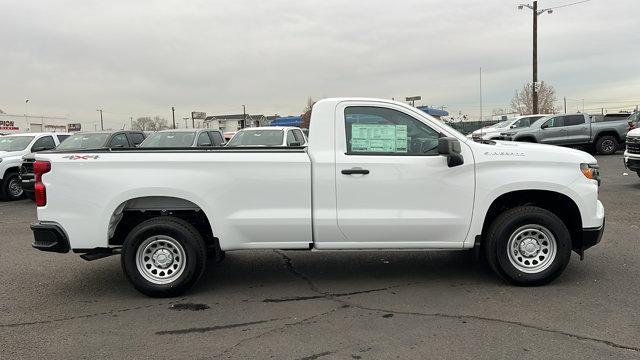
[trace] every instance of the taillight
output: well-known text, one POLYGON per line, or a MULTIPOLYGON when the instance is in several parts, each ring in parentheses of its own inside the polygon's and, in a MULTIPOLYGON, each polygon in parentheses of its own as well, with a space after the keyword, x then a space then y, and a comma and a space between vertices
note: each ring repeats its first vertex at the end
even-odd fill
POLYGON ((38 207, 47 205, 46 191, 46 187, 42 182, 42 175, 49 172, 51 170, 51 166, 50 162, 46 161, 35 161, 33 165, 33 169, 35 177, 34 191, 35 197, 35 202, 38 207))

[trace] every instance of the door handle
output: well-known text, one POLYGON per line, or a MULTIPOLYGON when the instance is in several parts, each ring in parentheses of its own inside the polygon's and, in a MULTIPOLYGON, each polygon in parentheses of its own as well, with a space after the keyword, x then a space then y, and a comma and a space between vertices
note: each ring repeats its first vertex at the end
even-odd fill
POLYGON ((364 175, 369 174, 370 171, 366 169, 358 168, 354 168, 350 169, 345 169, 341 171, 341 173, 347 175, 358 174, 362 174, 364 175))

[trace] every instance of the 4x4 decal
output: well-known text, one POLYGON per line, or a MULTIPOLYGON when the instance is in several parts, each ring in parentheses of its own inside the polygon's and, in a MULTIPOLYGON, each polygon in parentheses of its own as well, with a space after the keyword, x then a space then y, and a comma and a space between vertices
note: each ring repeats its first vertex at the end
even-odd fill
POLYGON ((68 156, 63 156, 63 158, 71 160, 85 160, 94 159, 94 160, 99 158, 99 155, 66 155, 68 156))

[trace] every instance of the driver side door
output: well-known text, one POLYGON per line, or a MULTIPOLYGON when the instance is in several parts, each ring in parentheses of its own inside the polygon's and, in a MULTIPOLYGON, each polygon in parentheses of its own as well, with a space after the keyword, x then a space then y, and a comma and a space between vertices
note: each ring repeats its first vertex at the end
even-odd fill
POLYGON ((470 226, 474 197, 474 164, 470 149, 462 142, 464 165, 448 168, 446 157, 438 155, 437 145, 441 132, 435 127, 409 113, 406 109, 388 104, 362 103, 341 103, 336 110, 336 194, 338 227, 344 237, 339 244, 321 244, 326 248, 461 248, 470 226))
POLYGON ((561 144, 565 142, 567 137, 567 130, 564 126, 564 116, 556 116, 549 119, 542 125, 540 130, 542 136, 539 143, 548 144, 561 144))

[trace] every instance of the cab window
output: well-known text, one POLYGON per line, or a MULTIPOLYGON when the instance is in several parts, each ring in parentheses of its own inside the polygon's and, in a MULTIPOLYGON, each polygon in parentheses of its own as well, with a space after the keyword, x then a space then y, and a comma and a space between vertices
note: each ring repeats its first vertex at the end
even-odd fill
POLYGON ((35 151, 49 150, 54 149, 56 145, 52 136, 44 136, 36 141, 32 147, 32 152, 35 151))
POLYGON ((548 120, 544 123, 548 128, 560 127, 564 126, 564 117, 560 116, 556 117, 555 117, 548 120))
POLYGON ((345 126, 347 155, 400 155, 426 156, 438 154, 438 147, 439 133, 420 121, 400 111, 379 107, 354 107, 345 108, 345 126))
POLYGON ((297 142, 294 135, 293 130, 289 130, 287 133, 287 137, 286 142, 287 140, 287 146, 291 146, 292 143, 297 142))
POLYGON ((212 145, 211 141, 207 132, 201 132, 199 136, 198 135, 197 146, 200 147, 210 146, 212 145))
POLYGON ((126 136, 123 132, 114 136, 113 137, 110 143, 110 147, 119 147, 124 148, 129 147, 129 144, 126 136))

